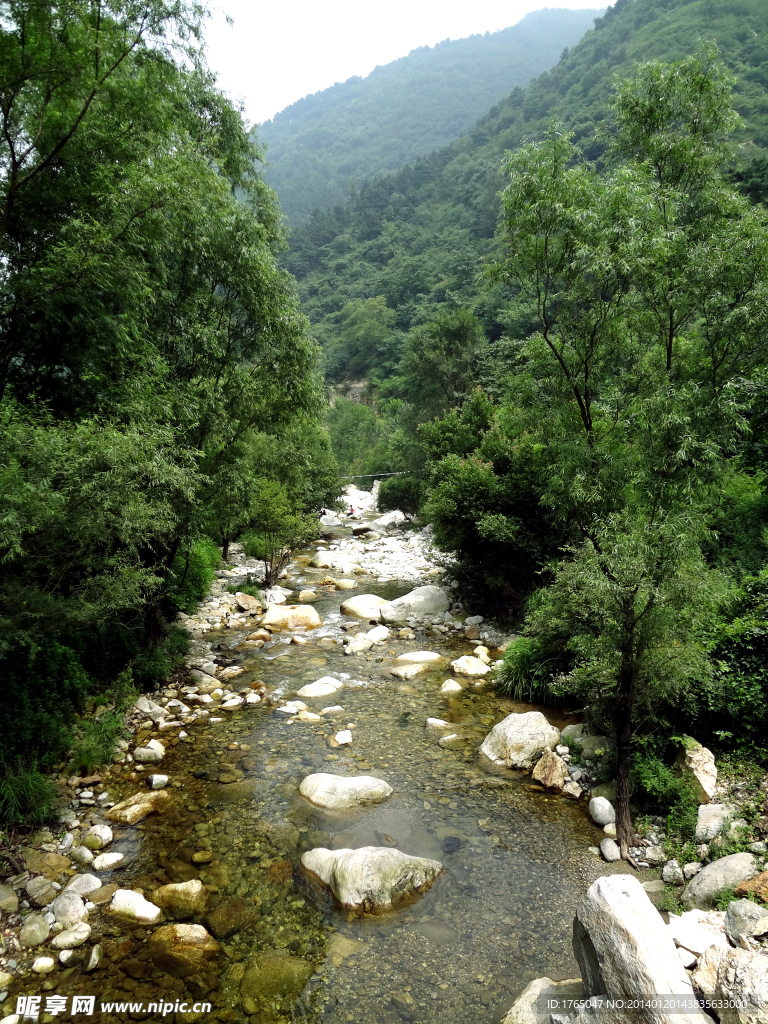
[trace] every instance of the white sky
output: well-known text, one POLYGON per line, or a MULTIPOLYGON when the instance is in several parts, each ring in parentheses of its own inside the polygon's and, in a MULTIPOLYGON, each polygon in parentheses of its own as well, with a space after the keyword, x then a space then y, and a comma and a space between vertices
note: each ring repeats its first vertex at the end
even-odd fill
POLYGON ((605 0, 489 0, 396 0, 370 5, 370 0, 286 0, 264 4, 252 0, 215 0, 218 6, 207 26, 208 61, 218 76, 220 86, 236 99, 244 99, 247 118, 256 123, 267 120, 292 102, 355 75, 366 76, 378 65, 386 64, 425 44, 431 46, 447 38, 455 39, 512 26, 526 14, 544 7, 579 9, 604 7, 605 0), (234 18, 234 27, 227 26, 225 13, 234 18))

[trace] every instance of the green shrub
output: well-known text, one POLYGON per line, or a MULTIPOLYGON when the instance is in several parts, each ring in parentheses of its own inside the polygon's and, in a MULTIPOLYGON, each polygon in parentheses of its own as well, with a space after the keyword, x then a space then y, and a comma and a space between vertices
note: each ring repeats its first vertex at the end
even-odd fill
POLYGON ((69 748, 71 724, 83 707, 93 683, 73 648, 46 637, 34 646, 28 641, 14 645, 13 652, 0 657, 0 761, 16 766, 19 757, 31 764, 35 762, 43 769, 47 768, 69 748))
POLYGON ((57 790, 39 769, 37 762, 26 763, 19 757, 13 762, 4 762, 0 770, 0 821, 7 825, 39 825, 49 820, 52 814, 53 805, 58 796, 57 790))
POLYGON ((382 480, 378 497, 378 509, 382 512, 398 510, 404 513, 407 517, 412 518, 418 515, 425 491, 424 482, 414 477, 406 475, 399 475, 382 480))
POLYGON ((189 551, 184 555, 177 555, 173 563, 167 590, 168 600, 175 609, 189 614, 193 611, 197 603, 205 598, 208 593, 217 568, 221 565, 222 560, 220 552, 211 539, 203 538, 193 544, 189 551))
POLYGON ((81 721, 73 744, 72 753, 68 766, 68 772, 75 774, 91 774, 98 768, 110 762, 113 756, 116 742, 124 729, 122 714, 115 711, 106 711, 98 717, 85 718, 81 721))
POLYGON ((550 680, 556 659, 545 651, 539 641, 528 637, 521 637, 508 646, 503 656, 503 663, 499 677, 499 688, 502 693, 516 700, 538 703, 553 707, 563 706, 563 698, 551 693, 550 680))
POLYGON ((698 800, 690 782, 654 754, 644 750, 638 750, 633 754, 632 775, 635 786, 667 810, 667 823, 668 835, 676 835, 684 842, 692 841, 695 837, 698 809, 698 800))
POLYGON ((730 903, 737 901, 740 897, 736 896, 733 890, 725 889, 713 897, 713 903, 716 910, 721 911, 725 911, 730 903))

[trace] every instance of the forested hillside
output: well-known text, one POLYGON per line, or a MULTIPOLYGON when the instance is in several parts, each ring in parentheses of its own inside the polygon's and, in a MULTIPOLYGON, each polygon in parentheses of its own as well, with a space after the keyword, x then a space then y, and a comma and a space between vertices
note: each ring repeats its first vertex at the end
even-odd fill
POLYGON ((260 127, 259 136, 268 149, 267 182, 276 190, 283 210, 294 226, 303 223, 312 210, 346 202, 356 181, 396 170, 467 132, 492 103, 556 63, 564 48, 574 45, 591 26, 599 10, 546 9, 529 14, 513 27, 460 40, 446 40, 433 47, 422 47, 387 65, 378 67, 365 78, 355 77, 295 102, 260 127))
POLYGON ((503 288, 478 288, 476 278, 483 258, 493 249, 502 180, 501 163, 504 151, 518 146, 524 138, 540 138, 551 119, 570 127, 588 157, 597 158, 604 150, 607 135, 596 130, 603 121, 610 136, 614 117, 608 102, 617 79, 632 72, 635 62, 652 59, 675 60, 694 52, 704 39, 715 39, 725 62, 735 75, 734 102, 744 122, 735 135, 742 145, 736 157, 745 190, 757 199, 768 184, 768 6, 761 0, 618 0, 570 52, 526 89, 517 89, 482 118, 472 133, 398 173, 365 182, 353 202, 313 215, 304 229, 293 233, 287 265, 298 279, 304 307, 326 352, 327 372, 336 379, 373 372, 378 380, 394 374, 402 356, 405 332, 432 319, 443 306, 471 303, 489 340, 496 341, 504 333, 507 294, 503 288))

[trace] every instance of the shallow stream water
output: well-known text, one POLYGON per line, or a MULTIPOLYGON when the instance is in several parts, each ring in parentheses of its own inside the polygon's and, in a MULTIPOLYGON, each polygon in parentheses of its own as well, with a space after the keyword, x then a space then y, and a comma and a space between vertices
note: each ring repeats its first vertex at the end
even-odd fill
MULTIPOLYGON (((287 696, 323 675, 336 674, 346 685, 333 697, 305 701, 313 712, 337 703, 344 709, 319 724, 289 721, 266 702, 190 726, 188 738, 169 746, 162 768, 179 787, 173 812, 116 831, 113 849, 129 854, 128 864, 103 880, 151 893, 158 885, 199 876, 211 891, 211 907, 240 905, 244 920, 222 940, 227 957, 221 977, 169 981, 179 993, 212 999, 214 1018, 258 1024, 293 1021, 377 1023, 439 1021, 443 1024, 495 1024, 529 980, 544 975, 557 980, 578 975, 570 944, 574 907, 602 867, 586 850, 602 837, 577 804, 548 796, 525 775, 490 771, 478 762, 478 748, 485 734, 508 713, 533 709, 497 695, 490 686, 471 686, 455 697, 442 697, 439 685, 451 675, 449 661, 472 650, 474 643, 429 632, 413 640, 391 639, 362 656, 342 654, 339 605, 351 593, 333 592, 315 603, 324 627, 307 633, 283 632, 259 651, 241 645, 252 628, 205 634, 220 662, 241 664, 247 671, 232 684, 236 690, 257 679, 287 696), (300 853, 315 846, 353 847, 388 846, 441 861, 446 868, 433 887, 413 904, 383 918, 358 918, 341 911, 327 892, 301 872, 300 853), (344 813, 323 812, 298 795, 298 786, 307 773, 366 773, 385 779, 395 791, 385 804, 344 813), (426 649, 445 655, 444 665, 405 684, 386 674, 394 655, 426 649), (292 986, 274 992, 267 979, 269 964, 258 959, 277 954, 301 965, 292 986), (424 730, 427 717, 444 718, 461 727, 462 743, 446 750, 424 730), (353 746, 331 750, 327 736, 351 725, 353 746), (254 961, 263 963, 263 983, 250 985, 242 980, 254 961), (191 863, 194 852, 211 851, 209 864, 191 863), (297 634, 308 640, 304 645, 289 642, 297 634), (339 643, 318 646, 324 637, 339 643)), ((146 962, 145 932, 107 924, 104 928, 107 955, 98 973, 100 998, 152 998, 163 986, 155 974, 125 964, 146 962)), ((308 568, 306 556, 292 565, 289 585, 297 590, 316 585, 327 572, 308 568)), ((141 778, 125 768, 108 779, 114 799, 135 792, 141 778)), ((412 589, 413 584, 364 582, 353 593, 369 592, 391 599, 412 589)), ((94 991, 95 978, 74 969, 69 973, 71 991, 94 991)), ((547 709, 547 718, 560 727, 568 720, 547 709)))

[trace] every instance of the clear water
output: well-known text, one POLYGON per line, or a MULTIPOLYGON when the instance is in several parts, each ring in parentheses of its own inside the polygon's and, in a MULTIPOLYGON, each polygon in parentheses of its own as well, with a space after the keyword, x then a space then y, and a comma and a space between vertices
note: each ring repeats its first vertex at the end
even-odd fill
MULTIPOLYGON (((345 657, 340 646, 317 647, 321 636, 341 637, 339 603, 351 594, 339 591, 316 603, 325 625, 308 635, 307 645, 290 645, 288 632, 260 650, 238 649, 246 633, 207 634, 220 654, 247 667, 235 688, 257 679, 288 694, 324 674, 344 673, 351 677, 335 697, 307 702, 313 711, 338 702, 345 711, 324 724, 290 723, 265 705, 247 707, 220 722, 190 727, 191 741, 170 747, 162 770, 184 784, 173 812, 118 832, 113 848, 129 853, 129 865, 104 880, 150 891, 160 883, 198 876, 212 889, 211 906, 240 897, 259 917, 223 940, 226 966, 218 977, 169 980, 156 972, 136 981, 125 974, 119 951, 94 975, 85 977, 77 966, 57 979, 56 992, 89 991, 104 999, 150 998, 171 983, 179 995, 204 996, 214 1002, 213 1018, 251 1023, 314 1021, 389 1024, 436 1021, 446 1024, 495 1024, 528 981, 543 974, 558 980, 578 973, 569 943, 574 906, 601 868, 586 850, 601 837, 579 808, 567 800, 548 797, 526 777, 509 772, 489 773, 478 762, 478 746, 493 724, 513 711, 531 710, 481 687, 449 699, 438 694, 447 666, 404 684, 386 674, 393 655, 422 648, 452 657, 472 652, 468 643, 436 633, 410 641, 392 640, 362 656, 345 657), (300 853, 319 844, 332 847, 395 846, 404 852, 439 859, 446 868, 434 886, 413 905, 386 917, 361 919, 340 911, 326 892, 301 873, 300 853), (395 792, 384 805, 345 813, 328 813, 312 806, 296 792, 303 776, 318 771, 372 774, 387 780, 395 792), (256 956, 272 951, 309 962, 312 973, 302 992, 282 996, 266 991, 242 1002, 241 980, 256 956), (426 717, 442 717, 460 726, 461 744, 445 750, 424 729, 426 717), (329 749, 326 735, 354 724, 352 748, 329 749), (194 850, 210 849, 214 860, 197 868, 189 863, 194 850)), ((96 924, 109 953, 128 937, 134 945, 129 957, 143 959, 146 932, 107 922, 96 924)), ((392 599, 413 585, 369 584, 364 577, 355 593, 370 592, 392 599)), ((291 586, 316 583, 326 572, 294 567, 291 586)), ((109 787, 116 796, 128 795, 140 786, 121 775, 109 787)), ((556 725, 566 723, 550 710, 546 714, 556 725)))

